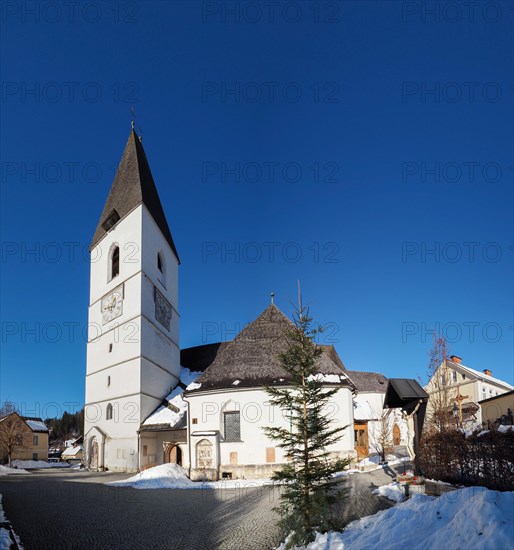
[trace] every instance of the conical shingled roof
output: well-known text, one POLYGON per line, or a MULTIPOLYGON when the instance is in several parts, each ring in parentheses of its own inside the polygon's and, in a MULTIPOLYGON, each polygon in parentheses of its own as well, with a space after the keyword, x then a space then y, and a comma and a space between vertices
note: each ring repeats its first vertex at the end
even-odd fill
POLYGON ((103 225, 115 209, 121 220, 142 202, 146 206, 178 260, 178 255, 158 194, 144 149, 140 140, 133 129, 129 136, 110 191, 92 241, 90 247, 91 251, 107 232, 103 225))
MULTIPOLYGON (((286 333, 292 326, 292 322, 272 303, 256 320, 248 324, 233 341, 227 343, 226 347, 220 351, 213 362, 195 382, 201 386, 186 393, 194 393, 198 391, 232 388, 257 387, 267 385, 287 385, 291 380, 281 366, 278 355, 287 349, 287 338, 286 333)), ((318 372, 325 375, 335 375, 326 383, 346 385, 354 388, 353 384, 346 374, 346 370, 333 346, 323 346, 324 352, 318 359, 318 372)))

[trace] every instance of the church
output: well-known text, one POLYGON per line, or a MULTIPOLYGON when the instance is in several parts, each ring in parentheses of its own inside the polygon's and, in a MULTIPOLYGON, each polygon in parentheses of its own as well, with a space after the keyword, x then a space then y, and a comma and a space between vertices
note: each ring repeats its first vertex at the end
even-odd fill
MULTIPOLYGON (((91 469, 132 472, 168 462, 176 463, 184 467, 192 479, 251 478, 267 477, 286 460, 277 444, 265 437, 264 426, 288 426, 282 412, 270 406, 264 385, 288 385, 288 377, 279 364, 278 355, 287 345, 284 334, 291 322, 273 302, 231 341, 204 345, 181 350, 179 346, 178 276, 180 260, 157 190, 141 140, 132 128, 90 246, 90 289, 86 381, 84 443, 86 465, 91 469)), ((330 449, 337 457, 355 456, 354 429, 354 398, 358 390, 333 346, 323 346, 324 352, 318 359, 319 376, 327 387, 339 389, 331 405, 330 416, 334 426, 345 427, 342 438, 330 449)))

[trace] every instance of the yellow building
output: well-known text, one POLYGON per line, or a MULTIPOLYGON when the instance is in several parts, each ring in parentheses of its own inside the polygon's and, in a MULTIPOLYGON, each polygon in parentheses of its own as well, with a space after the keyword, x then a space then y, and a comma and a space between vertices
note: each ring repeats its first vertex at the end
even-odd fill
POLYGON ((495 425, 497 426, 501 424, 506 425, 513 425, 514 403, 514 390, 509 392, 480 401, 479 404, 481 409, 482 419, 483 423, 489 427, 495 425))
POLYGON ((31 417, 25 417, 13 412, 0 420, 0 461, 5 463, 9 461, 9 454, 11 462, 14 460, 37 460, 48 461, 48 442, 49 434, 48 429, 41 418, 31 417))
POLYGON ((488 425, 482 415, 482 409, 479 402, 505 394, 514 390, 512 385, 492 376, 492 371, 487 369, 481 372, 464 365, 460 357, 453 355, 442 363, 424 388, 430 397, 427 409, 427 415, 429 419, 435 403, 441 403, 440 397, 443 392, 446 396, 445 400, 450 411, 461 415, 461 425, 466 428, 473 428, 488 425))

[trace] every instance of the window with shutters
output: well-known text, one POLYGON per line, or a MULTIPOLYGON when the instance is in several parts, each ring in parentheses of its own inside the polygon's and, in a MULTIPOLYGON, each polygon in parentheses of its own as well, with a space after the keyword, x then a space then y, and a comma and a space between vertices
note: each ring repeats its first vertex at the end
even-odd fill
POLYGON ((226 441, 241 441, 240 424, 240 413, 241 412, 237 411, 224 412, 224 437, 226 441))

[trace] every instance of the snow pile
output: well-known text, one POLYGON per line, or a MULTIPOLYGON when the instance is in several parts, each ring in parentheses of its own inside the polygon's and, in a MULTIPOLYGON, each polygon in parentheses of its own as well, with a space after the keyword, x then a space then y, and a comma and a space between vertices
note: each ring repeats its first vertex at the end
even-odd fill
POLYGON ((25 460, 14 460, 11 465, 17 468, 38 469, 47 468, 65 468, 69 467, 69 464, 56 462, 57 463, 51 463, 43 461, 25 460))
POLYGON ((125 480, 116 481, 106 483, 110 485, 130 487, 137 489, 244 489, 248 489, 259 486, 273 484, 274 482, 268 479, 248 480, 227 480, 211 482, 195 482, 190 480, 186 474, 186 470, 176 464, 168 463, 150 468, 125 480))
POLYGON ((403 457, 399 458, 395 455, 386 455, 387 464, 380 464, 382 459, 380 455, 374 455, 365 458, 358 462, 357 465, 359 467, 367 466, 371 466, 375 465, 377 469, 383 468, 387 466, 399 464, 403 462, 408 462, 410 461, 409 457, 403 457))
POLYGON ((380 486, 377 490, 376 488, 372 493, 376 495, 384 496, 389 499, 395 502, 401 502, 405 500, 405 496, 403 492, 399 483, 395 482, 387 485, 380 486))
POLYGON ((11 468, 7 466, 0 465, 0 476, 3 475, 21 474, 28 473, 30 473, 23 469, 21 469, 11 468))
POLYGON ((500 425, 498 428, 498 432, 505 433, 509 431, 514 431, 514 426, 512 425, 500 425))
POLYGON ((438 498, 417 494, 410 499, 389 509, 353 522, 342 533, 332 532, 324 534, 317 534, 316 540, 307 546, 307 550, 359 550, 364 549, 429 550, 437 549, 454 550, 470 549, 477 550, 507 550, 513 548, 514 532, 514 492, 502 492, 492 491, 482 487, 470 487, 445 494, 438 498))
POLYGON ((153 489, 176 488, 188 488, 194 484, 187 476, 185 471, 180 465, 168 463, 162 465, 156 466, 143 471, 125 480, 112 482, 109 484, 120 486, 128 486, 139 489, 153 489))
MULTIPOLYGON (((12 546, 12 541, 8 530, 1 526, 0 531, 0 550, 9 550, 12 546)), ((2 496, 0 493, 0 523, 9 523, 4 513, 2 505, 2 496)), ((18 548, 23 549, 19 537, 13 532, 14 537, 18 546, 18 548)))
MULTIPOLYGON (((162 405, 143 422, 143 425, 165 424, 172 427, 178 424, 182 419, 186 413, 187 409, 187 403, 182 399, 183 389, 179 384, 166 398, 167 406, 162 405)), ((185 367, 181 367, 180 381, 189 390, 198 389, 201 385, 194 382, 202 373, 200 372, 191 371, 185 367)))
POLYGON ((12 542, 10 538, 9 533, 4 527, 0 528, 0 550, 6 550, 10 549, 12 542))

